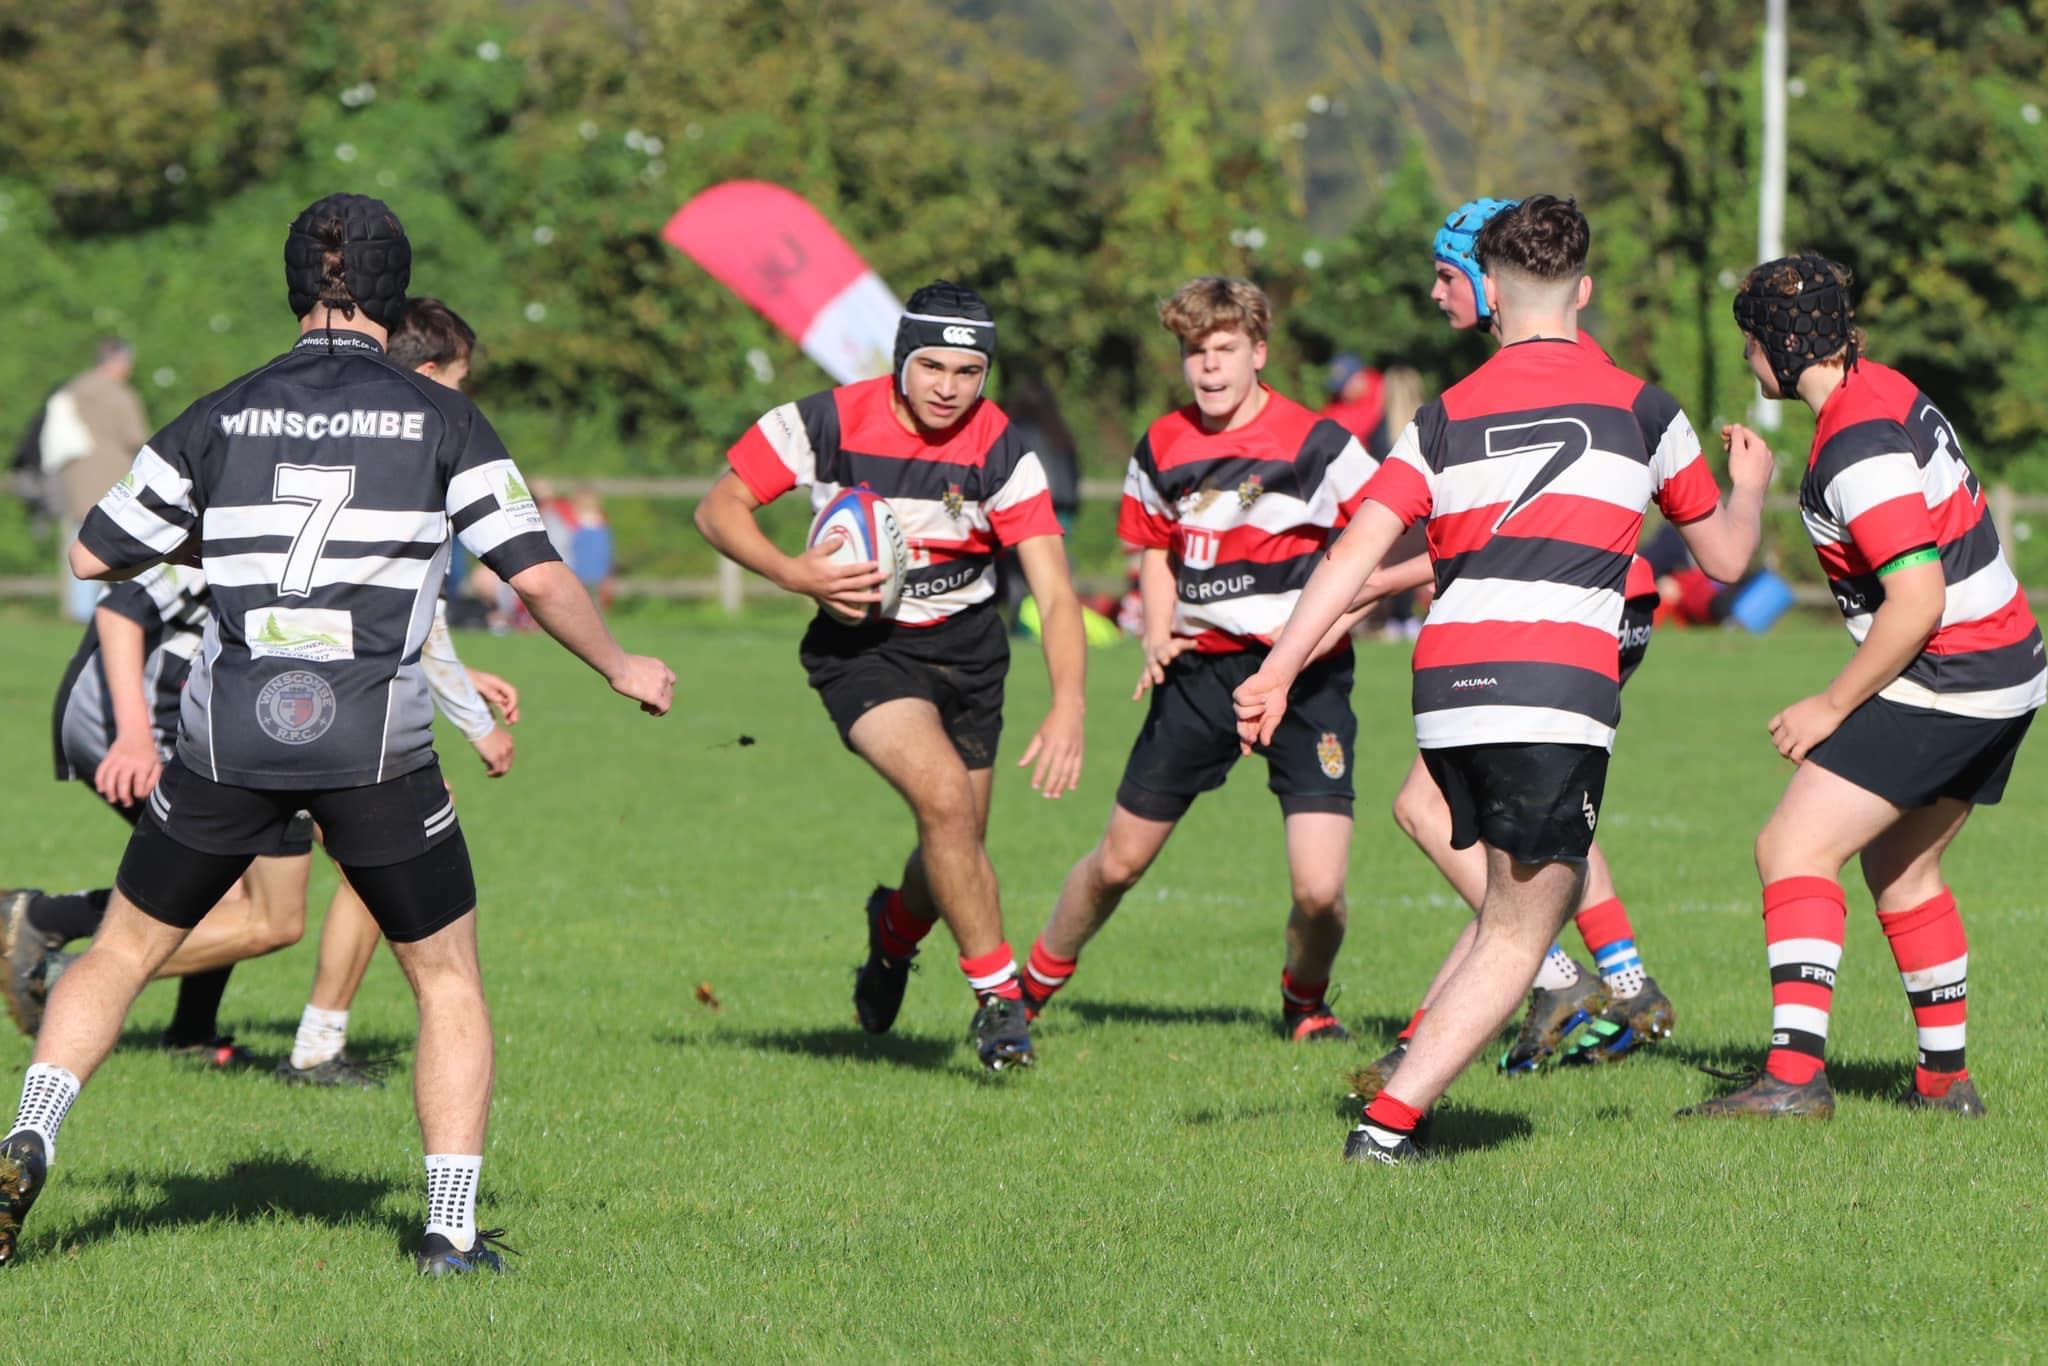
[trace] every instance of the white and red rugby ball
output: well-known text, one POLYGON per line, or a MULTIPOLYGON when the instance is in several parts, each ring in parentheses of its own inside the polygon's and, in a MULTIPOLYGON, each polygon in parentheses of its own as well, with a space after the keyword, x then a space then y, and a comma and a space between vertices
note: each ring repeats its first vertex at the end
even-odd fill
POLYGON ((867 489, 847 489, 836 495, 817 513, 806 541, 812 548, 835 538, 838 544, 829 557, 834 564, 876 563, 885 579, 876 587, 882 601, 868 606, 862 615, 849 617, 828 606, 824 609, 837 620, 856 625, 892 618, 901 600, 908 554, 902 528, 888 501, 867 489))

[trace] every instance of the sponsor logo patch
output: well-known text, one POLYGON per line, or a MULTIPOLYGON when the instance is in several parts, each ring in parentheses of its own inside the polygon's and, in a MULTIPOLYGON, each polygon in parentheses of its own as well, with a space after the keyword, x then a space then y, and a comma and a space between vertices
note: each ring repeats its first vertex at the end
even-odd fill
POLYGON ((1346 758, 1342 744, 1338 737, 1332 732, 1325 732, 1320 735, 1316 748, 1317 759, 1324 775, 1332 779, 1342 778, 1346 770, 1346 758))
POLYGON ((965 326, 950 325, 943 328, 941 332, 942 340, 949 344, 965 347, 972 347, 976 345, 976 337, 973 329, 965 326))
POLYGON ((513 524, 525 531, 540 531, 545 529, 544 520, 531 493, 516 472, 508 470, 504 477, 504 485, 499 497, 500 504, 513 524))
POLYGON ((245 611, 243 623, 245 640, 252 658, 276 657, 313 662, 327 662, 354 659, 352 614, 346 610, 272 607, 245 611))
POLYGON ((1588 793, 1582 793, 1582 811, 1590 831, 1596 827, 1597 813, 1588 793))
POLYGON ((303 745, 316 740, 330 729, 339 710, 333 689, 322 677, 307 671, 290 671, 273 678, 260 690, 255 703, 256 720, 266 734, 284 745, 303 745))

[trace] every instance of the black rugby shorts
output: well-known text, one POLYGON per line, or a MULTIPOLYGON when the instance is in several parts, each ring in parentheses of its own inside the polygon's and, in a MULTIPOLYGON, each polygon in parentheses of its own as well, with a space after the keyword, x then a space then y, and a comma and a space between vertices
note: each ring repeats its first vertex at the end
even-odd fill
POLYGON ((1907 705, 1875 696, 1854 710, 1834 733, 1808 753, 1808 761, 1906 810, 1928 806, 1944 797, 1977 805, 1993 805, 2002 799, 2017 753, 2035 714, 1999 719, 1974 718, 1907 705))
MULTIPOLYGON (((1199 794, 1221 786, 1241 754, 1232 694, 1264 663, 1265 650, 1219 654, 1183 653, 1169 665, 1164 683, 1152 689, 1148 713, 1133 746, 1117 796, 1117 804, 1146 820, 1178 821, 1199 794)), ((1268 784, 1286 815, 1312 812, 1352 815, 1354 796, 1351 771, 1355 756, 1356 720, 1350 700, 1354 679, 1354 657, 1347 648, 1308 666, 1291 689, 1288 708, 1269 747, 1256 751, 1266 760, 1268 784)))
POLYGON ((1481 841, 1523 864, 1583 863, 1592 844, 1608 768, 1609 752, 1597 746, 1544 743, 1504 743, 1421 750, 1425 765, 1446 799, 1453 821, 1452 848, 1463 849, 1481 841))
POLYGON ((185 929, 196 925, 256 857, 279 852, 294 830, 318 822, 328 852, 342 868, 389 940, 407 942, 427 937, 475 906, 474 882, 466 847, 437 763, 380 784, 328 790, 262 790, 215 783, 173 761, 147 801, 115 882, 119 890, 154 919, 185 929))
POLYGON ((992 768, 999 743, 1009 647, 1004 620, 991 604, 983 602, 929 627, 908 627, 886 622, 850 627, 819 611, 804 636, 798 652, 810 684, 820 697, 848 749, 852 727, 874 707, 890 701, 915 697, 936 706, 949 739, 969 771, 992 768))

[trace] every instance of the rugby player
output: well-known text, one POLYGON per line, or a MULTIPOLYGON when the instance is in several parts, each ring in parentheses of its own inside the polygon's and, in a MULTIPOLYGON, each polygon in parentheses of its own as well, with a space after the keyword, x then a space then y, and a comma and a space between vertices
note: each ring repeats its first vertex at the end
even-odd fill
MULTIPOLYGON (((1151 865, 1196 797, 1223 784, 1240 753, 1230 691, 1256 671, 1329 540, 1354 512, 1376 463, 1352 433, 1262 383, 1272 321, 1269 299, 1249 282, 1208 275, 1186 282, 1160 309, 1160 322, 1177 340, 1193 402, 1151 423, 1127 467, 1118 538, 1143 549, 1139 573, 1146 658, 1132 698, 1152 694, 1102 839, 1067 874, 1055 909, 1030 951, 1024 983, 1027 1006, 1035 1015, 1070 978, 1083 949, 1151 865)), ((1346 926, 1345 886, 1352 821, 1356 720, 1350 702, 1354 668, 1346 620, 1332 626, 1305 669, 1287 722, 1264 749, 1268 783, 1282 812, 1292 888, 1281 983, 1282 1029, 1296 1041, 1348 1039, 1325 994, 1346 926)))
POLYGON ((1740 284, 1733 305, 1747 360, 1767 399, 1804 401, 1817 419, 1800 493, 1802 517, 1857 649, 1825 690, 1784 707, 1769 723, 1772 742, 1797 768, 1755 844, 1773 1003, 1771 1044, 1762 1073, 1741 1088, 1680 1112, 1682 1116, 1832 1116, 1835 1104, 1823 1057, 1846 917, 1840 869, 1856 856, 1902 979, 1917 1031, 1918 1057, 1903 1105, 1975 1117, 1986 1111, 1965 1063, 1968 946, 1960 913, 1942 872, 1942 858, 1976 806, 1999 802, 2021 743, 2048 691, 2041 632, 2002 550, 1985 498, 1949 420, 1905 375, 1861 357, 1865 337, 1854 322, 1849 269, 1823 257, 1801 254, 1760 264, 1740 284))
MULTIPOLYGON (((1500 1060, 1500 1069, 1514 1074, 1536 1070, 1555 1055, 1588 1062, 1614 1061, 1641 1044, 1668 1037, 1676 1020, 1672 1003, 1643 966, 1630 919, 1616 890, 1597 840, 1588 851, 1585 886, 1574 923, 1599 969, 1590 974, 1555 944, 1537 972, 1521 1027, 1500 1060)), ((1434 282, 1431 295, 1455 331, 1482 330, 1497 339, 1497 316, 1487 304, 1473 243, 1485 224, 1515 201, 1480 198, 1452 211, 1434 239, 1434 282)), ((1486 861, 1479 848, 1453 849, 1450 810, 1419 753, 1394 800, 1394 818, 1476 914, 1487 885, 1486 861)), ((1624 686, 1646 654, 1657 598, 1655 579, 1646 560, 1631 558, 1619 633, 1620 681, 1624 686)), ((1473 943, 1477 919, 1467 922, 1390 1051, 1353 1075, 1354 1090, 1368 1100, 1392 1073, 1419 1023, 1473 943)), ((1393 583, 1425 582, 1434 571, 1426 557, 1409 566, 1391 566, 1378 577, 1393 583)), ((1604 361, 1611 359, 1582 327, 1576 339, 1604 361)))
POLYGON ((177 755, 158 781, 130 842, 99 934, 52 991, 13 1129, 0 1144, 0 1265, 14 1260, 22 1221, 41 1192, 65 1113, 113 1045, 135 996, 257 854, 269 851, 297 811, 307 810, 399 957, 421 1009, 414 1093, 427 1157, 427 1220, 416 1263, 424 1275, 503 1269, 473 1211, 492 1081, 493 1047, 476 948, 474 882, 465 843, 433 751, 427 688, 416 661, 446 564, 450 530, 517 590, 543 627, 651 714, 668 711, 674 676, 659 660, 625 654, 549 543, 519 472, 483 416, 460 394, 390 364, 383 343, 402 306, 411 253, 399 220, 377 199, 337 194, 313 204, 292 224, 284 249, 287 291, 302 334, 289 352, 200 400, 154 436, 89 517, 70 553, 78 577, 118 581, 166 558, 200 557, 215 610, 184 693, 177 755))
POLYGON ((696 510, 696 524, 713 548, 789 592, 814 598, 822 605, 801 642, 800 658, 843 742, 900 792, 915 818, 918 836, 897 888, 877 887, 866 905, 869 952, 857 978, 853 1002, 862 1028, 883 1034, 895 1021, 918 943, 940 917, 946 921, 977 1004, 970 1031, 981 1061, 992 1071, 1031 1063, 1033 1054, 1013 953, 1003 934, 997 881, 984 847, 1009 653, 1003 620, 993 605, 995 555, 1013 546, 1040 611, 1052 707, 1018 761, 1042 795, 1056 798, 1077 785, 1083 746, 1085 644, 1081 616, 1042 464, 983 391, 998 339, 992 313, 974 290, 939 280, 914 292, 898 325, 892 374, 824 391, 771 410, 731 448, 725 473, 696 510), (900 604, 891 619, 849 626, 823 608, 856 618, 879 600, 877 564, 834 565, 830 541, 793 557, 778 549, 755 524, 758 508, 804 485, 820 511, 845 488, 865 487, 890 500, 911 556, 900 604))
POLYGON ((1451 811, 1453 848, 1484 844, 1488 875, 1473 945, 1414 1032, 1409 1049, 1346 1143, 1347 1159, 1397 1163, 1410 1156, 1425 1112, 1509 1017, 1581 893, 1619 711, 1619 631, 1628 571, 1646 505, 1654 498, 1709 574, 1734 579, 1756 548, 1770 453, 1746 433, 1730 429, 1733 497, 1724 507, 1689 422, 1673 398, 1578 344, 1577 314, 1592 290, 1584 270, 1591 231, 1573 201, 1537 194, 1494 216, 1475 244, 1503 346, 1489 361, 1420 412, 1366 489, 1367 501, 1310 582, 1265 666, 1236 693, 1246 741, 1264 742, 1284 719, 1294 678, 1404 527, 1426 518, 1441 589, 1416 647, 1414 695, 1418 743, 1451 811))
MULTIPOLYGON (((59 778, 86 780, 131 826, 175 748, 179 707, 190 664, 211 615, 202 572, 166 563, 109 587, 59 690, 54 722, 59 778)), ((156 975, 181 978, 178 1006, 163 1041, 169 1050, 203 1057, 215 1067, 254 1062, 253 1055, 217 1030, 214 1018, 228 973, 227 965, 296 944, 303 935, 312 822, 303 817, 292 822, 277 855, 260 857, 156 975)), ((329 904, 312 999, 302 1017, 292 1053, 276 1065, 279 1078, 302 1084, 377 1086, 382 1082, 344 1053, 348 1007, 380 937, 374 921, 344 877, 329 904)), ((67 942, 95 933, 112 888, 54 896, 27 889, 0 897, 0 952, 7 957, 6 1000, 16 1023, 33 1038, 48 990, 74 955, 59 952, 67 942)), ((505 679, 462 666, 446 627, 440 600, 420 660, 436 705, 476 748, 488 774, 501 777, 513 763, 514 741, 492 715, 488 694, 511 721, 517 717, 517 692, 505 679)), ((459 389, 466 374, 474 333, 438 300, 410 299, 387 352, 394 361, 459 389)))
MULTIPOLYGON (((345 1053, 349 1012, 381 936, 373 917, 344 876, 335 892, 322 927, 314 981, 288 1056, 278 1062, 274 1074, 286 1083, 373 1088, 383 1085, 377 1071, 345 1053)), ((456 653, 446 620, 447 586, 445 580, 419 661, 438 709, 475 747, 489 777, 501 777, 511 768, 516 748, 506 727, 518 721, 518 690, 497 675, 466 668, 456 653), (493 704, 505 720, 502 726, 493 714, 493 704)), ((461 392, 470 373, 476 334, 462 318, 437 298, 418 296, 406 300, 403 313, 388 338, 387 356, 393 363, 461 392)))
MULTIPOLYGON (((82 782, 133 827, 175 746, 182 691, 211 614, 203 574, 195 568, 163 564, 106 590, 60 683, 52 717, 57 779, 82 782)), ((232 963, 295 944, 303 935, 312 832, 311 820, 296 820, 280 830, 277 845, 259 856, 156 975, 181 978, 176 1007, 162 1038, 164 1048, 221 1067, 251 1064, 254 1056, 218 1029, 217 1014, 232 963)), ((3 989, 10 1015, 31 1038, 40 1027, 47 990, 69 959, 62 946, 95 933, 112 895, 111 887, 56 895, 24 888, 0 896, 0 951, 7 958, 3 989)))

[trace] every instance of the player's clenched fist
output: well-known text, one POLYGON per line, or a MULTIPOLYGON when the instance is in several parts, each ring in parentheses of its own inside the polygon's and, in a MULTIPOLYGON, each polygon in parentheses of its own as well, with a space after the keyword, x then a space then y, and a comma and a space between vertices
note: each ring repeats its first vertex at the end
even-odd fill
POLYGON ((1742 424, 1730 424, 1723 427, 1721 432, 1724 448, 1728 454, 1728 466, 1731 483, 1745 487, 1767 486, 1774 472, 1775 458, 1767 443, 1756 433, 1742 424))
POLYGON ((654 716, 665 715, 672 705, 675 674, 662 660, 649 656, 626 655, 616 674, 608 680, 615 691, 639 702, 643 710, 654 716))
POLYGON ((1247 754, 1253 747, 1269 744, 1287 708, 1288 693, 1293 681, 1291 677, 1269 667, 1263 667, 1234 691, 1233 700, 1241 742, 1247 754))

